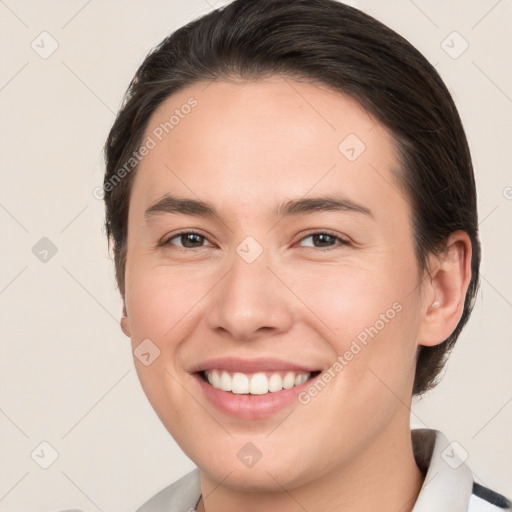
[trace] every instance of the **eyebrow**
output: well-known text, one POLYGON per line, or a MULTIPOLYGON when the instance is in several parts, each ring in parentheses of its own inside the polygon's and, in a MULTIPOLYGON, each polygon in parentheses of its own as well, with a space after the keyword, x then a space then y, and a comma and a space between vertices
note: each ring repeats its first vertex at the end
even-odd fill
MULTIPOLYGON (((322 196, 318 197, 297 199, 282 203, 270 211, 275 217, 303 215, 326 211, 343 211, 360 213, 370 217, 374 218, 372 211, 367 207, 342 196, 322 196)), ((187 215, 221 219, 220 215, 217 211, 212 203, 188 198, 181 198, 170 194, 166 194, 154 204, 145 211, 144 218, 148 221, 154 217, 169 214, 182 214, 187 215)))

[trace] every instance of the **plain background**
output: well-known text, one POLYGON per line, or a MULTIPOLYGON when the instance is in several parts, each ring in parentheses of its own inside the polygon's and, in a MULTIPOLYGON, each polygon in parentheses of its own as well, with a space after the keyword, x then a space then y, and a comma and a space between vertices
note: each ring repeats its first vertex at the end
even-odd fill
MULTIPOLYGON (((130 1, 82 0, 54 1, 2 0, 0 4, 1 43, 0 94, 1 187, 0 192, 0 223, 1 227, 0 276, 1 347, 0 358, 0 511, 50 511, 74 507, 89 511, 129 511, 194 467, 161 424, 144 395, 134 369, 130 344, 119 328, 121 307, 105 237, 103 203, 92 194, 102 184, 103 164, 101 149, 130 79, 148 51, 173 30, 215 6, 203 0, 168 0, 130 1), (48 442, 59 456, 47 470, 39 466, 51 461, 52 450, 41 442, 48 442)), ((482 279, 475 310, 448 363, 442 383, 413 408, 412 425, 441 429, 467 461, 478 481, 512 497, 512 345, 511 340, 512 318, 512 184, 510 147, 512 139, 512 77, 510 65, 512 6, 511 0, 438 1, 415 0, 350 2, 402 34, 434 64, 454 96, 470 142, 477 181, 481 236, 483 248, 482 279)))

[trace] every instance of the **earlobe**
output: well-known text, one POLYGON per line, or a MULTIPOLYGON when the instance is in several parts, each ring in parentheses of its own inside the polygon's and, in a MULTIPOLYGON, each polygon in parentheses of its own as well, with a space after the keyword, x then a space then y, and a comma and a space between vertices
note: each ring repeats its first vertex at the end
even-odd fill
POLYGON ((462 231, 455 231, 448 239, 446 251, 436 257, 432 267, 430 276, 426 281, 427 294, 425 293, 426 302, 419 333, 418 344, 425 346, 433 346, 441 343, 449 337, 455 329, 463 313, 466 294, 471 278, 471 261, 472 255, 471 242, 466 232, 462 231))
POLYGON ((131 330, 129 324, 129 320, 126 308, 124 301, 123 302, 123 309, 121 318, 120 323, 121 328, 123 332, 127 337, 131 338, 131 330))

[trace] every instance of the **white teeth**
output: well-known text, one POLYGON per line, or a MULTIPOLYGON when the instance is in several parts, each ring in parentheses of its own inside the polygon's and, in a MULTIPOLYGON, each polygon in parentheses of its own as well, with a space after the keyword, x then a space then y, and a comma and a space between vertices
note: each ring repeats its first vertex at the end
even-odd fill
POLYGON ((221 384, 221 382, 220 377, 217 371, 214 371, 211 376, 211 383, 214 387, 219 388, 221 384))
POLYGON ((268 379, 264 373, 256 373, 251 377, 249 385, 249 390, 250 394, 264 394, 268 393, 268 379))
POLYGON ((214 388, 229 391, 235 394, 247 394, 262 395, 271 392, 276 392, 285 389, 289 389, 295 386, 300 385, 307 381, 311 377, 311 372, 301 372, 287 371, 283 377, 283 372, 260 372, 252 374, 247 374, 239 372, 230 373, 222 370, 205 370, 205 374, 208 381, 214 388))
POLYGON ((232 389, 232 380, 228 373, 224 371, 225 372, 222 372, 221 380, 221 384, 220 388, 225 391, 231 391, 232 389))
POLYGON ((291 372, 288 372, 283 380, 283 388, 288 389, 292 388, 294 386, 295 380, 295 374, 291 372))
POLYGON ((249 393, 249 378, 245 374, 236 372, 238 373, 234 373, 232 380, 232 393, 239 394, 245 394, 249 393))
POLYGON ((274 392, 279 391, 282 389, 282 379, 280 375, 276 373, 272 374, 268 381, 268 389, 270 392, 274 392))
POLYGON ((295 385, 299 385, 305 382, 308 378, 309 377, 305 374, 300 374, 296 376, 295 381, 295 385))

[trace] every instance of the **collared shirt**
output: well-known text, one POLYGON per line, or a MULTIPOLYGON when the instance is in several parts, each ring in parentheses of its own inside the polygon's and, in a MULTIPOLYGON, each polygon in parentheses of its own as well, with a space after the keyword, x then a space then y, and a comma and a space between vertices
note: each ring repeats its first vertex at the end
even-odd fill
MULTIPOLYGON (((436 430, 424 429, 415 429, 411 431, 414 454, 418 466, 426 476, 412 512, 499 512, 512 511, 512 503, 505 497, 481 485, 474 482, 472 472, 460 457, 454 447, 454 443, 450 443, 442 433, 436 430)), ((140 507, 136 512, 194 512, 201 496, 200 476, 199 469, 195 468, 180 479, 165 488, 140 507)))

